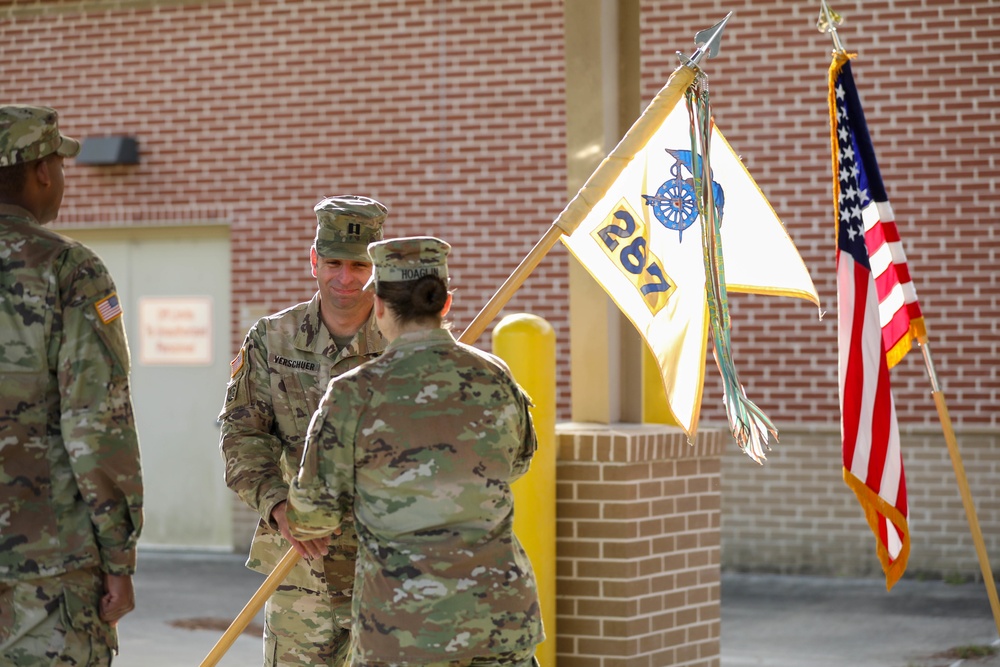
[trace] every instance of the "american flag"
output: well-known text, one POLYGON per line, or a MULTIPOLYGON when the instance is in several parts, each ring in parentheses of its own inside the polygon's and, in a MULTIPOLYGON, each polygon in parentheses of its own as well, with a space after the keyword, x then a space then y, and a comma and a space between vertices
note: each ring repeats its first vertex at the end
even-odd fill
POLYGON ((844 480, 858 497, 877 542, 877 551, 889 589, 903 575, 910 549, 907 496, 896 414, 888 372, 910 349, 914 338, 925 339, 926 332, 891 208, 883 185, 852 74, 848 54, 836 53, 830 69, 830 104, 837 229, 838 348, 844 480))
POLYGON ((96 303, 95 306, 99 316, 105 325, 122 315, 122 309, 117 294, 113 294, 96 303))

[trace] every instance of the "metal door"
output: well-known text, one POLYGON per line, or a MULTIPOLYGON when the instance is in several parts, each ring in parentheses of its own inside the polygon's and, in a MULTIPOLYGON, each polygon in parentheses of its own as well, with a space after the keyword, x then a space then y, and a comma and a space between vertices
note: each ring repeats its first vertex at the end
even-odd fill
POLYGON ((145 527, 139 544, 175 547, 232 548, 232 493, 225 486, 218 446, 219 427, 216 419, 223 403, 229 374, 230 330, 230 250, 228 228, 220 226, 138 229, 58 230, 89 245, 104 261, 114 277, 123 309, 132 360, 132 391, 143 462, 145 489, 145 527))

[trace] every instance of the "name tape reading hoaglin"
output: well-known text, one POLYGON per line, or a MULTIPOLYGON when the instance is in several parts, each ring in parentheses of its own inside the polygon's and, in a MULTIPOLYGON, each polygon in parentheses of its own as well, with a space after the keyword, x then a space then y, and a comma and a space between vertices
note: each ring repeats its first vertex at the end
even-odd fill
POLYGON ((440 271, 438 267, 418 267, 416 268, 404 268, 398 269, 401 279, 405 281, 414 280, 418 279, 426 275, 440 275, 440 271))

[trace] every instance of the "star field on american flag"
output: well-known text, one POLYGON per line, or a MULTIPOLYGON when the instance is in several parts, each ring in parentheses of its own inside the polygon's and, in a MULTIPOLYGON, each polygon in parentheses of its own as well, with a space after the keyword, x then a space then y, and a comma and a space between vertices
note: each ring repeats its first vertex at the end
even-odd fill
POLYGON ((865 241, 862 210, 872 202, 866 186, 867 182, 860 163, 856 158, 853 135, 847 120, 847 114, 843 84, 838 82, 835 89, 836 109, 838 120, 837 136, 839 149, 839 167, 838 178, 840 186, 838 243, 841 251, 851 254, 855 262, 870 269, 868 250, 865 241))

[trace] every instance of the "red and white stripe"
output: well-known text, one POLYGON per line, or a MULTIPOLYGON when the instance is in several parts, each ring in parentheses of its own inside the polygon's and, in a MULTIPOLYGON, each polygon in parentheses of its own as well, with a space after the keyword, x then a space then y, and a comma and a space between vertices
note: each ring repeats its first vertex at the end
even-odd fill
POLYGON ((908 509, 896 413, 889 380, 889 368, 883 346, 883 332, 880 315, 882 311, 872 273, 846 253, 837 253, 838 302, 839 376, 841 392, 841 413, 845 480, 859 496, 873 531, 878 532, 880 556, 886 566, 899 560, 908 541, 905 531, 908 509))
POLYGON ((900 361, 911 348, 913 338, 926 338, 926 331, 915 288, 911 279, 904 250, 898 231, 890 202, 872 202, 862 212, 865 229, 865 239, 879 301, 879 320, 890 369, 900 361))

